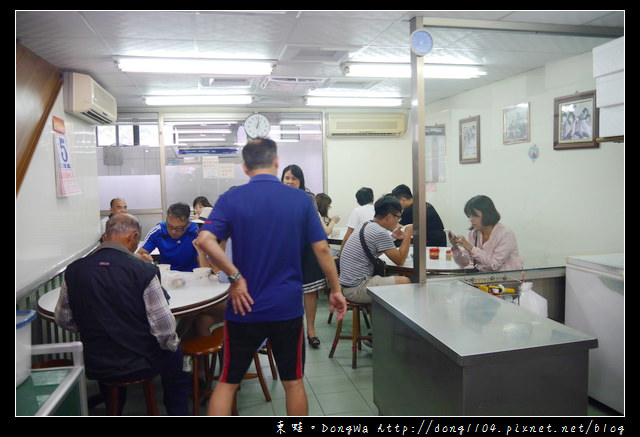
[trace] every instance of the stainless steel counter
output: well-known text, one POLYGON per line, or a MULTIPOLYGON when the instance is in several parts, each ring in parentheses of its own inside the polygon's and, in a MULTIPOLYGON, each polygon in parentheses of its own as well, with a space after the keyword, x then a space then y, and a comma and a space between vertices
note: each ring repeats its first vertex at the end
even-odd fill
POLYGON ((454 279, 434 283, 371 287, 369 291, 373 298, 373 332, 375 348, 373 359, 374 399, 382 415, 576 415, 586 414, 587 400, 588 350, 598 346, 595 338, 485 293, 471 286, 454 279))

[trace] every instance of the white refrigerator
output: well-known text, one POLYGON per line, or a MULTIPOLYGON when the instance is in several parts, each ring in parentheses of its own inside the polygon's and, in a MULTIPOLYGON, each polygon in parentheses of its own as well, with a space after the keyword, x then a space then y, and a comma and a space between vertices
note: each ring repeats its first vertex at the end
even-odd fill
POLYGON ((597 337, 598 347, 589 351, 589 396, 619 412, 624 414, 624 253, 576 256, 568 257, 566 269, 565 324, 582 332, 597 337))

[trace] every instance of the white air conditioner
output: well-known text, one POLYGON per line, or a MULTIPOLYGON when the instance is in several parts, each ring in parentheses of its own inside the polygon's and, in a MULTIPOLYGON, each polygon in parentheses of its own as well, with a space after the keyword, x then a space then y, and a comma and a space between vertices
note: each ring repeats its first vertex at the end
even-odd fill
POLYGON ((407 126, 407 114, 399 112, 395 113, 331 113, 327 115, 327 133, 329 137, 356 137, 401 136, 405 133, 407 126))
POLYGON ((64 75, 64 110, 92 124, 98 124, 103 125, 115 122, 117 118, 117 108, 116 99, 106 91, 94 80, 89 75, 71 72, 66 72, 64 75))

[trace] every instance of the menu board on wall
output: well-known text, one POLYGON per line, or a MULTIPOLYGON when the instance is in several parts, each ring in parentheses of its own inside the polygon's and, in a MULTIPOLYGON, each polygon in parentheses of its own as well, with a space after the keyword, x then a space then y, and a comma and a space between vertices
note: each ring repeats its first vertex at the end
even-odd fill
POLYGON ((425 126, 425 176, 426 182, 445 182, 445 125, 438 125, 434 126, 425 126))

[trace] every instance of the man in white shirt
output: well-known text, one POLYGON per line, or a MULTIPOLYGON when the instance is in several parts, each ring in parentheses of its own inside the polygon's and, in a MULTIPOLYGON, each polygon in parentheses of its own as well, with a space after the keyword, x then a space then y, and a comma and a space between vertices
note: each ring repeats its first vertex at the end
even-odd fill
POLYGON ((341 244, 340 253, 342 251, 346 242, 356 228, 364 222, 373 219, 375 212, 373 203, 374 199, 373 189, 366 187, 362 187, 355 194, 358 205, 352 212, 348 220, 346 232, 341 244))

